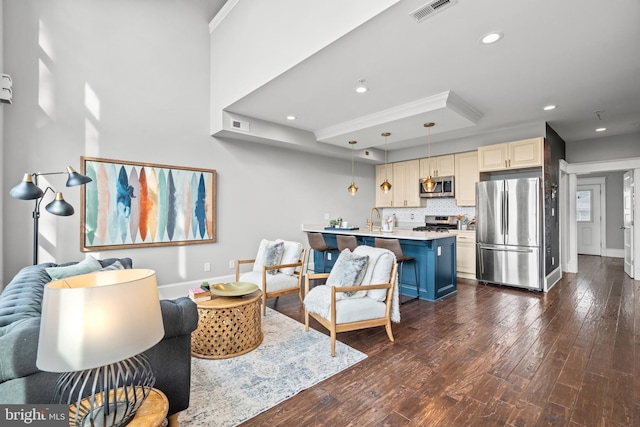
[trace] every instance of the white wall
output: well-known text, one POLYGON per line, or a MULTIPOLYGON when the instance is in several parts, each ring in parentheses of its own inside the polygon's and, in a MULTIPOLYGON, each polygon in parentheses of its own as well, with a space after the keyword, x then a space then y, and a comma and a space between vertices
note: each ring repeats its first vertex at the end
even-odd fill
POLYGON ((586 140, 566 143, 566 159, 568 163, 576 163, 631 158, 640 157, 640 133, 634 133, 632 134, 617 135, 612 137, 604 136, 597 138, 586 140))
MULTIPOLYGON (((339 159, 315 156, 247 142, 221 140, 209 137, 209 23, 222 2, 207 0, 173 0, 153 1, 6 0, 2 24, 5 38, 4 63, 14 78, 14 104, 5 111, 5 155, 2 164, 4 178, 3 195, 27 172, 62 170, 67 165, 79 168, 81 155, 123 160, 215 169, 218 173, 218 243, 96 252, 94 257, 132 257, 135 266, 156 269, 160 285, 207 279, 232 274, 227 265, 232 258, 253 258, 260 238, 283 238, 307 242, 300 224, 324 222, 323 213, 363 223, 375 201, 373 165, 356 164, 356 182, 361 189, 354 198, 345 191, 351 180, 350 158, 339 159), (211 262, 212 272, 204 272, 204 262, 211 262)), ((40 260, 62 262, 81 259, 86 255, 80 252, 80 189, 64 188, 65 199, 77 209, 73 217, 56 217, 43 211, 40 223, 40 260)), ((31 203, 6 197, 2 217, 4 236, 2 240, 5 283, 22 267, 31 263, 31 203)), ((64 177, 53 176, 48 181, 58 189, 64 187, 64 177)))

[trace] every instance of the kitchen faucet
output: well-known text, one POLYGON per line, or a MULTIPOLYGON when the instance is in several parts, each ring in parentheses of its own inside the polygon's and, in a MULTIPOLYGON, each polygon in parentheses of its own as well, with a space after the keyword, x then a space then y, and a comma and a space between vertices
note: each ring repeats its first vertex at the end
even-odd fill
POLYGON ((373 223, 372 219, 373 211, 376 211, 377 215, 378 220, 379 219, 381 218, 379 210, 375 207, 373 207, 370 212, 370 217, 368 221, 366 223, 368 227, 369 232, 372 232, 373 230, 373 223))

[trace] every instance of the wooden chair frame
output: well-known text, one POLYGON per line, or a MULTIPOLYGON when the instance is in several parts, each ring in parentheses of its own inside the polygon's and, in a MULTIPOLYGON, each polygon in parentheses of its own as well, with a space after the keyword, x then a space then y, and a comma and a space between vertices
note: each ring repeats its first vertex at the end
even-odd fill
MULTIPOLYGON (((323 318, 322 316, 309 312, 305 306, 305 329, 308 333, 309 327, 309 316, 313 317, 322 325, 330 331, 331 345, 331 357, 335 356, 336 333, 363 329, 380 326, 384 326, 391 343, 394 339, 391 326, 391 312, 393 296, 393 291, 397 276, 397 263, 394 263, 391 273, 391 282, 383 284, 367 285, 340 287, 331 287, 331 312, 330 319, 323 318), (388 289, 385 301, 386 308, 384 317, 354 322, 342 323, 340 324, 336 323, 336 294, 339 292, 350 292, 357 291, 370 290, 373 289, 388 289)), ((309 294, 309 280, 327 278, 330 273, 305 274, 305 295, 309 294)))
MULTIPOLYGON (((307 249, 303 247, 299 260, 295 263, 275 265, 271 266, 263 266, 262 271, 262 284, 261 288, 262 294, 262 315, 266 316, 266 302, 268 298, 276 298, 280 296, 297 292, 301 302, 303 301, 302 292, 302 284, 303 268, 307 249), (276 270, 282 268, 288 268, 290 267, 294 268, 293 276, 297 276, 297 286, 272 292, 267 292, 267 271, 272 270, 276 270)), ((239 281, 240 273, 240 266, 244 264, 251 264, 255 263, 255 259, 249 259, 245 260, 236 260, 235 267, 235 278, 236 282, 239 281)))

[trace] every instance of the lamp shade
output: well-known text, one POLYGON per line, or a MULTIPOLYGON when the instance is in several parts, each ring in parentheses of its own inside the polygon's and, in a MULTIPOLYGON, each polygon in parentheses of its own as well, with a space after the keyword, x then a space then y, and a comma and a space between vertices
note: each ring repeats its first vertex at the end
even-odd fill
POLYGON ((67 187, 83 185, 92 181, 90 177, 83 175, 77 172, 71 167, 67 167, 68 177, 66 184, 67 187))
POLYGON ((22 182, 15 186, 10 190, 10 196, 17 199, 26 200, 30 200, 37 199, 43 196, 44 192, 36 185, 32 182, 32 174, 26 173, 24 177, 22 182))
POLYGON ((57 192, 54 200, 45 207, 46 210, 51 213, 58 216, 68 216, 73 215, 74 211, 74 207, 65 201, 61 192, 57 192))
POLYGON ((54 281, 45 286, 42 310, 42 318, 36 364, 40 370, 54 372, 66 372, 90 369, 118 362, 142 353, 160 341, 165 334, 160 307, 155 272, 147 269, 124 269, 80 275, 54 281))

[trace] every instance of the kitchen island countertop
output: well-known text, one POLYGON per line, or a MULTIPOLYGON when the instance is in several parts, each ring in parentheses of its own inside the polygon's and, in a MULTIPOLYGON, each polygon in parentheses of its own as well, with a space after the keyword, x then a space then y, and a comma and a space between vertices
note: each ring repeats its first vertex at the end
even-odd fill
MULTIPOLYGON (((414 258, 416 270, 414 276, 410 273, 403 275, 402 281, 399 285, 401 294, 412 297, 433 301, 456 292, 456 234, 447 232, 432 232, 397 229, 393 232, 370 231, 366 228, 357 230, 335 228, 325 229, 326 225, 318 224, 308 225, 303 223, 303 232, 310 233, 322 233, 327 245, 337 250, 337 235, 348 235, 355 236, 359 245, 375 246, 375 238, 393 238, 399 240, 404 255, 414 258)), ((322 265, 322 272, 328 267, 329 272, 337 257, 332 257, 330 252, 325 260, 324 253, 313 251, 314 265, 322 265)))
POLYGON ((404 229, 400 229, 396 228, 393 232, 371 231, 371 233, 367 228, 363 228, 356 230, 335 228, 325 229, 326 225, 316 224, 303 224, 302 232, 315 232, 333 234, 352 235, 366 237, 375 237, 392 238, 423 241, 439 239, 455 236, 455 234, 444 232, 437 232, 415 231, 404 229))

